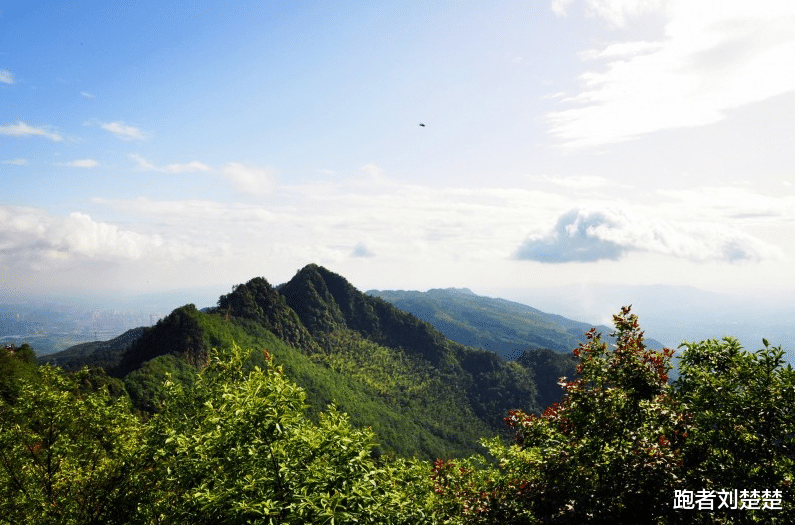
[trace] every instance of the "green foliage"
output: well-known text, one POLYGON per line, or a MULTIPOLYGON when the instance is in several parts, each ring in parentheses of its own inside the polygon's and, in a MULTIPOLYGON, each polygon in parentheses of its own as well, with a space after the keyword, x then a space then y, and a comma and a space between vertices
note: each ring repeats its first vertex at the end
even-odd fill
POLYGON ((71 377, 49 366, 42 366, 36 380, 22 380, 18 396, 10 402, 5 400, 0 405, 0 523, 53 524, 100 524, 125 523, 124 514, 131 512, 140 487, 136 487, 137 456, 141 427, 136 418, 131 414, 125 397, 113 398, 106 388, 85 388, 96 383, 87 369, 71 377))
MULTIPOLYGON (((406 456, 417 454, 428 459, 472 454, 480 451, 477 440, 494 432, 474 411, 461 374, 454 376, 442 373, 422 358, 376 344, 353 330, 338 329, 324 339, 331 352, 312 356, 313 361, 324 364, 341 376, 353 379, 368 397, 380 400, 400 417, 388 419, 363 417, 358 409, 356 422, 363 425, 371 425, 387 450, 406 456)), ((345 403, 345 410, 355 410, 345 403)))
POLYGON ((374 436, 370 430, 352 428, 347 417, 331 405, 315 424, 305 416, 304 391, 284 377, 282 368, 274 366, 266 353, 266 367, 245 368, 247 353, 234 346, 230 354, 215 357, 197 378, 194 389, 174 388, 168 408, 154 420, 149 444, 155 469, 151 481, 156 484, 155 497, 147 511, 149 519, 158 523, 418 523, 425 521, 422 501, 416 501, 417 488, 427 484, 416 468, 379 464, 370 457, 374 436))
MULTIPOLYGON (((684 350, 680 363, 680 376, 676 383, 678 396, 688 416, 689 433, 683 455, 688 487, 720 490, 728 488, 782 490, 784 509, 773 514, 780 518, 793 516, 793 477, 795 471, 795 370, 789 365, 784 366, 783 351, 780 347, 772 347, 764 340, 764 348, 754 353, 744 352, 735 338, 726 337, 721 341, 713 340, 683 344, 684 350)), ((754 513, 755 522, 769 522, 771 511, 754 513)))
MULTIPOLYGON (((157 356, 203 356, 192 361, 200 365, 212 349, 229 350, 232 340, 247 348, 270 348, 289 375, 309 393, 310 417, 314 417, 332 401, 349 415, 355 425, 372 427, 379 439, 378 453, 428 458, 468 455, 483 451, 477 440, 502 430, 501 418, 509 409, 537 410, 536 393, 531 371, 503 361, 491 352, 466 348, 451 342, 431 326, 379 299, 365 296, 338 275, 315 265, 308 265, 289 282, 275 289, 260 277, 252 280, 220 298, 218 308, 209 314, 198 311, 191 305, 178 309, 143 335, 127 353, 120 371, 137 368, 157 356)), ((174 360, 158 360, 136 372, 128 374, 124 382, 137 409, 149 413, 156 411, 163 397, 160 384, 167 370, 178 383, 187 380, 190 376, 176 373, 174 360)))
MULTIPOLYGON (((494 354, 435 339, 435 330, 378 303, 360 299, 343 279, 332 277, 314 285, 319 297, 338 305, 338 319, 313 335, 313 353, 297 352, 257 319, 202 313, 186 306, 164 325, 175 329, 177 344, 157 347, 158 355, 125 377, 124 383, 95 368, 69 375, 49 366, 36 367, 31 349, 0 353, 0 523, 262 524, 319 523, 455 524, 628 523, 660 524, 789 523, 795 521, 792 482, 795 470, 795 371, 784 362, 780 346, 747 353, 731 338, 683 344, 679 379, 668 381, 672 351, 647 349, 636 318, 627 307, 614 317, 616 344, 611 348, 594 329, 575 351, 577 377, 558 380, 565 397, 539 414, 508 408, 536 395, 527 363, 506 363, 494 354), (783 510, 675 510, 675 490, 781 490, 783 510), (396 342, 399 325, 410 331, 401 340, 425 343, 425 352, 385 346, 374 339, 396 342), (508 443, 488 425, 505 413, 515 441, 508 443), (392 456, 440 452, 440 457, 469 456, 430 463, 392 456), (473 455, 476 437, 487 435, 488 457, 473 455), (127 394, 152 416, 143 421, 133 415, 127 394), (350 328, 372 313, 367 330, 350 328), (233 340, 242 340, 247 348, 269 348, 262 351, 242 350, 233 340), (204 355, 204 360, 190 364, 185 355, 204 355), (204 348, 200 353, 184 352, 185 344, 204 348), (428 352, 438 357, 439 367, 427 359, 428 352)), ((521 357, 547 376, 568 368, 563 355, 535 350, 521 357)))
POLYGON ((29 345, 24 344, 13 350, 0 347, 0 399, 6 402, 10 402, 15 399, 19 394, 22 380, 32 381, 38 377, 35 353, 29 345))
POLYGON ((560 402, 562 397, 562 391, 558 383, 560 377, 574 377, 577 358, 572 354, 563 354, 547 349, 524 351, 516 361, 532 372, 534 382, 537 386, 538 398, 538 406, 546 407, 556 402, 560 402))
POLYGON ((140 367, 142 363, 159 356, 170 353, 180 355, 189 363, 198 366, 207 362, 210 349, 210 343, 206 338, 199 322, 201 314, 192 303, 173 310, 167 317, 162 319, 153 327, 146 329, 142 335, 138 338, 122 356, 119 366, 111 372, 118 377, 123 377, 130 372, 140 367))
POLYGON ((256 321, 287 343, 307 353, 316 352, 316 346, 305 326, 301 324, 299 317, 294 310, 288 307, 284 297, 263 278, 257 277, 244 284, 234 286, 232 293, 219 297, 217 311, 227 318, 234 316, 256 321))
MULTIPOLYGON (((476 295, 467 289, 433 289, 426 292, 410 291, 367 291, 368 295, 381 298, 431 324, 448 338, 460 344, 487 349, 509 360, 518 359, 523 353, 541 349, 550 349, 560 353, 568 354, 582 342, 586 342, 583 334, 591 328, 589 324, 568 319, 561 316, 543 312, 529 306, 505 300, 476 295)), ((661 344, 653 340, 647 340, 647 345, 654 348, 662 348, 661 344)), ((608 342, 613 343, 612 339, 608 338, 608 342)))
POLYGON ((166 354, 147 361, 139 368, 129 373, 124 379, 124 385, 134 407, 140 411, 149 414, 153 414, 161 410, 167 401, 169 391, 165 386, 167 379, 190 388, 195 380, 197 369, 182 359, 172 354, 166 354))
POLYGON ((792 489, 795 415, 792 410, 795 393, 795 374, 789 365, 784 368, 782 349, 767 346, 754 354, 743 352, 734 339, 685 344, 679 378, 672 386, 668 381, 672 350, 651 351, 644 345, 637 318, 626 308, 615 319, 617 340, 611 351, 594 330, 575 353, 580 360, 575 381, 560 380, 566 394, 561 404, 550 405, 540 417, 513 410, 506 420, 516 431, 516 443, 507 447, 498 439, 484 442, 498 466, 436 461, 433 472, 436 507, 444 509, 449 523, 791 523, 793 518, 792 489), (676 490, 737 490, 782 491, 782 510, 718 509, 716 500, 714 512, 673 508, 676 490))

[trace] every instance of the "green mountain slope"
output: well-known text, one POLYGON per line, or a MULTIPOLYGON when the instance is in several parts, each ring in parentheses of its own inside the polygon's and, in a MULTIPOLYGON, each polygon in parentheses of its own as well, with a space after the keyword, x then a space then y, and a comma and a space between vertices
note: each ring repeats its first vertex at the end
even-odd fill
POLYGON ((88 342, 75 345, 56 353, 39 356, 39 362, 53 364, 70 371, 74 371, 88 365, 108 369, 118 366, 121 357, 134 341, 141 337, 145 331, 146 327, 139 327, 127 331, 115 338, 107 341, 88 342))
POLYGON ((432 290, 428 292, 360 292, 341 276, 313 263, 300 270, 289 282, 274 287, 261 276, 234 287, 230 293, 220 297, 216 307, 200 311, 190 304, 176 309, 152 327, 135 329, 112 341, 80 345, 46 358, 50 362, 74 369, 84 365, 100 366, 122 381, 138 410, 154 413, 163 404, 163 380, 190 381, 196 366, 204 367, 213 351, 228 348, 234 343, 253 350, 252 364, 260 362, 263 348, 272 354, 290 377, 306 390, 311 413, 317 414, 332 402, 349 414, 354 425, 371 426, 381 440, 381 451, 425 458, 464 456, 480 451, 479 438, 505 432, 502 418, 515 407, 535 413, 561 398, 558 377, 574 375, 574 363, 568 351, 577 346, 590 326, 505 300, 480 297, 467 290, 432 290))
MULTIPOLYGON (((570 352, 585 340, 584 334, 594 325, 565 318, 559 315, 546 313, 526 305, 501 299, 479 296, 467 289, 433 289, 426 292, 397 290, 393 291, 369 290, 366 295, 381 298, 431 324, 452 340, 465 345, 487 349, 511 360, 517 359, 526 351, 544 348, 566 353, 570 352)), ((609 335, 613 330, 605 326, 596 326, 597 330, 602 333, 606 340, 613 342, 609 335)), ((663 348, 660 343, 652 339, 646 339, 649 348, 663 348)))
POLYGON ((141 330, 121 353, 117 346, 77 348, 51 356, 58 364, 68 359, 72 366, 101 364, 111 375, 123 379, 128 393, 140 411, 156 412, 164 399, 163 381, 168 377, 175 381, 190 381, 190 368, 206 364, 214 349, 228 348, 235 342, 241 347, 253 349, 252 365, 261 361, 263 348, 274 355, 276 362, 284 366, 286 374, 306 390, 311 413, 317 414, 332 402, 349 415, 353 424, 372 427, 379 438, 382 452, 426 458, 465 456, 482 451, 479 439, 506 431, 501 419, 514 407, 533 413, 541 408, 532 370, 516 362, 508 362, 492 352, 463 346, 448 339, 429 324, 379 298, 366 296, 341 277, 317 265, 309 265, 288 282, 274 288, 261 276, 234 287, 231 293, 220 297, 216 308, 200 311, 190 304, 177 309, 154 326, 141 330))

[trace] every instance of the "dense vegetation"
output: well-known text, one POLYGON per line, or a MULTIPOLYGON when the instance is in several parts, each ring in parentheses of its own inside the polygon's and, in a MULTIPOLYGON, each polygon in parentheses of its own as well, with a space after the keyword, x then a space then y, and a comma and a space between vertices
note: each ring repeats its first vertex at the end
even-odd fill
POLYGON ((37 363, 31 347, 0 349, 0 523, 65 524, 299 523, 512 524, 555 523, 794 523, 792 480, 795 473, 795 371, 783 362, 783 351, 766 343, 757 353, 745 352, 733 338, 689 343, 682 345, 679 378, 670 380, 672 350, 647 348, 636 318, 627 307, 614 317, 616 329, 608 340, 592 329, 570 356, 550 350, 525 350, 515 362, 447 340, 436 329, 380 299, 363 295, 341 277, 311 264, 288 283, 273 288, 262 277, 236 287, 207 313, 187 304, 142 333, 122 352, 117 344, 73 350, 68 361, 72 367, 98 356, 103 366, 64 369, 37 363))
MULTIPOLYGON (((537 399, 551 395, 537 392, 533 369, 504 361, 491 352, 464 347, 450 341, 431 326, 381 300, 363 295, 342 277, 315 265, 308 265, 289 282, 274 289, 263 277, 235 286, 230 294, 220 297, 217 308, 201 312, 190 304, 175 310, 155 326, 142 331, 125 352, 117 351, 118 340, 86 351, 82 346, 46 358, 51 362, 68 364, 72 370, 80 363, 95 367, 94 358, 103 351, 101 365, 113 376, 123 380, 135 408, 148 415, 160 410, 166 395, 162 385, 168 373, 174 381, 188 385, 196 368, 206 365, 213 349, 229 350, 234 342, 246 348, 268 348, 297 384, 306 390, 312 418, 332 402, 346 412, 355 426, 372 426, 379 444, 375 452, 427 459, 468 455, 483 451, 479 439, 499 432, 507 436, 500 414, 517 407, 536 413, 541 406, 537 399)), ((254 354, 250 365, 264 365, 254 354)))
MULTIPOLYGON (((794 517, 792 484, 795 467, 795 370, 783 364, 783 350, 768 345, 754 353, 744 352, 732 338, 683 344, 679 379, 668 382, 672 350, 655 351, 646 348, 636 317, 627 308, 615 317, 617 344, 612 350, 594 330, 577 350, 577 376, 560 381, 566 396, 537 416, 516 409, 502 415, 515 433, 512 444, 495 437, 484 440, 488 455, 428 461, 374 455, 376 435, 372 429, 356 425, 333 404, 311 418, 304 390, 296 385, 268 350, 244 351, 237 346, 213 353, 191 382, 165 381, 159 412, 147 419, 135 416, 128 397, 121 394, 112 378, 86 370, 71 374, 47 365, 37 366, 28 351, 0 351, 5 373, 0 422, 0 522, 9 523, 489 523, 791 523, 794 517), (723 500, 740 508, 719 508, 723 500)), ((354 338, 348 347, 367 343, 354 338)))

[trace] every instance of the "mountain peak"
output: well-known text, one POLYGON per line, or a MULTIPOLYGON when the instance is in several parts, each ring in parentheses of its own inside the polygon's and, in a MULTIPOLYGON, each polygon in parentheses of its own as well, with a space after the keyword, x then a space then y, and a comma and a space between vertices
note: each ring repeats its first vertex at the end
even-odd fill
POLYGON ((220 297, 218 303, 218 309, 223 314, 252 319, 261 323, 279 337, 290 344, 308 351, 314 348, 314 341, 297 317, 295 312, 289 308, 281 294, 262 277, 256 277, 244 284, 236 285, 231 293, 220 297))
POLYGON ((328 333, 337 328, 345 325, 345 318, 331 289, 343 290, 351 286, 345 279, 316 264, 309 264, 297 272, 295 276, 288 282, 279 286, 278 291, 284 298, 287 305, 294 310, 303 324, 311 334, 328 333))

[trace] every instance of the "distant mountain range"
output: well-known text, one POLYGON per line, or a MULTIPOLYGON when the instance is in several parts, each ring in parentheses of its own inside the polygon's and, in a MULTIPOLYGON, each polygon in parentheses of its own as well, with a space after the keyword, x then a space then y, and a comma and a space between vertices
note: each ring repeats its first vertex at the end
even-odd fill
MULTIPOLYGON (((520 303, 477 295, 467 288, 447 288, 443 289, 432 289, 426 292, 412 291, 391 291, 369 290, 366 294, 381 298, 431 324, 453 341, 466 345, 490 350, 509 360, 518 359, 525 351, 545 348, 560 352, 570 352, 586 339, 584 334, 595 325, 569 319, 562 316, 544 312, 520 303)), ((609 335, 614 329, 599 324, 596 328, 606 340, 613 342, 609 335)), ((646 343, 650 348, 661 349, 663 344, 653 339, 646 339, 646 343)))
MULTIPOLYGON (((199 311, 192 303, 176 309, 152 327, 133 329, 110 341, 81 344, 40 359, 72 370, 83 366, 100 367, 121 382, 136 407, 143 412, 156 412, 162 403, 164 378, 168 377, 190 388, 197 367, 204 366, 217 350, 236 344, 252 350, 251 364, 262 364, 263 348, 272 354, 290 378, 305 389, 310 412, 316 415, 332 402, 350 415, 353 424, 371 426, 379 437, 382 452, 427 458, 465 456, 480 451, 479 438, 506 433, 501 419, 514 407, 535 413, 562 397, 557 378, 574 374, 573 350, 592 326, 509 301, 478 296, 466 289, 431 290, 427 292, 383 291, 360 292, 341 276, 312 263, 299 271, 289 282, 274 287, 261 276, 234 287, 231 293, 220 296, 216 306, 199 311)), ((609 327, 596 327, 606 335, 611 331, 609 327)))

